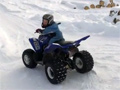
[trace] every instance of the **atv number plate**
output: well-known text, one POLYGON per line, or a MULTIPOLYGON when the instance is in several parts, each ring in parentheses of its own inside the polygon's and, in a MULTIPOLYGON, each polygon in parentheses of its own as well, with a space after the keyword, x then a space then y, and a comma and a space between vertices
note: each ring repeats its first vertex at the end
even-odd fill
POLYGON ((36 40, 34 40, 34 45, 36 50, 40 50, 40 46, 38 41, 36 40))

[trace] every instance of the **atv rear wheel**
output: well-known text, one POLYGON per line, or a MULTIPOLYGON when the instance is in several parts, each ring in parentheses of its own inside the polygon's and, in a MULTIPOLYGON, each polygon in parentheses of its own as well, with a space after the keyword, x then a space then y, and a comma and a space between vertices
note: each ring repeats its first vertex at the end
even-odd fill
POLYGON ((58 61, 60 60, 54 60, 53 63, 46 63, 45 68, 45 72, 48 79, 52 84, 56 84, 60 83, 66 79, 66 76, 67 70, 63 61, 62 60, 58 61))
POLYGON ((25 66, 29 68, 35 68, 37 65, 34 60, 33 57, 34 52, 35 53, 32 49, 28 49, 24 51, 22 55, 22 59, 25 66))
POLYGON ((89 52, 82 50, 84 51, 81 51, 75 54, 73 58, 74 65, 77 72, 81 73, 85 73, 90 71, 90 69, 91 71, 94 65, 93 59, 89 52))

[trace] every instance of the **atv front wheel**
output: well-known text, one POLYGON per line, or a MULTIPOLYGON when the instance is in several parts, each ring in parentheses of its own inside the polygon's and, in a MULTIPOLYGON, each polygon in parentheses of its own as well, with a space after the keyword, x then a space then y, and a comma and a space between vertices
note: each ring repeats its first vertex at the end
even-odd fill
POLYGON ((82 50, 84 51, 81 51, 75 54, 73 58, 75 68, 77 72, 81 73, 85 73, 90 71, 90 69, 91 71, 94 65, 93 59, 89 52, 82 50))
POLYGON ((53 63, 46 63, 45 68, 45 72, 48 79, 52 84, 56 84, 60 83, 65 80, 66 76, 67 70, 65 66, 63 61, 55 60, 54 59, 53 63))
POLYGON ((35 53, 32 49, 28 49, 24 51, 22 55, 22 59, 25 66, 29 68, 35 68, 37 65, 34 60, 33 57, 34 52, 35 53))

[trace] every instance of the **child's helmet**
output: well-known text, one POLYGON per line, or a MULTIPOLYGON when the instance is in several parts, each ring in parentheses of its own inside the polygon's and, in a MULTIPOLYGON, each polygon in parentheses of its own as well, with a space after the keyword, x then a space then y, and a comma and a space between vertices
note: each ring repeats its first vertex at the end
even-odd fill
POLYGON ((49 14, 45 14, 44 16, 43 14, 43 20, 46 19, 44 20, 48 20, 48 25, 50 25, 54 22, 54 18, 53 15, 49 14))

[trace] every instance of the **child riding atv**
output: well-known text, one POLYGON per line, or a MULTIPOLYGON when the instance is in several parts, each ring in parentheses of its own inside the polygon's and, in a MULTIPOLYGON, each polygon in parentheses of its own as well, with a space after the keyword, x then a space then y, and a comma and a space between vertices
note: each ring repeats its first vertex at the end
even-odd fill
POLYGON ((54 19, 53 15, 49 14, 45 14, 44 16, 43 14, 42 22, 41 26, 43 26, 41 27, 45 29, 41 30, 43 29, 37 29, 36 32, 37 33, 47 34, 51 32, 55 32, 56 33, 55 37, 51 38, 51 41, 50 39, 49 44, 53 43, 57 43, 63 41, 64 41, 64 39, 61 31, 59 30, 58 25, 54 20, 54 19))
POLYGON ((36 33, 43 33, 39 35, 39 38, 29 38, 29 41, 33 48, 34 49, 27 49, 23 51, 22 58, 24 65, 28 68, 35 68, 38 64, 42 64, 40 65, 45 66, 45 72, 48 79, 52 84, 58 84, 62 82, 66 79, 67 74, 67 70, 70 69, 76 69, 77 72, 82 73, 86 73, 92 70, 93 66, 94 66, 94 62, 92 56, 88 51, 84 50, 79 50, 78 46, 80 46, 81 42, 84 41, 90 37, 90 35, 88 35, 80 39, 76 40, 71 43, 65 41, 63 37, 62 32, 59 30, 58 25, 58 24, 54 22, 53 17, 53 16, 49 14, 45 14, 43 17, 42 27, 46 29, 42 30, 43 29, 38 29, 37 28, 36 33), (57 43, 59 44, 56 44, 57 43))

